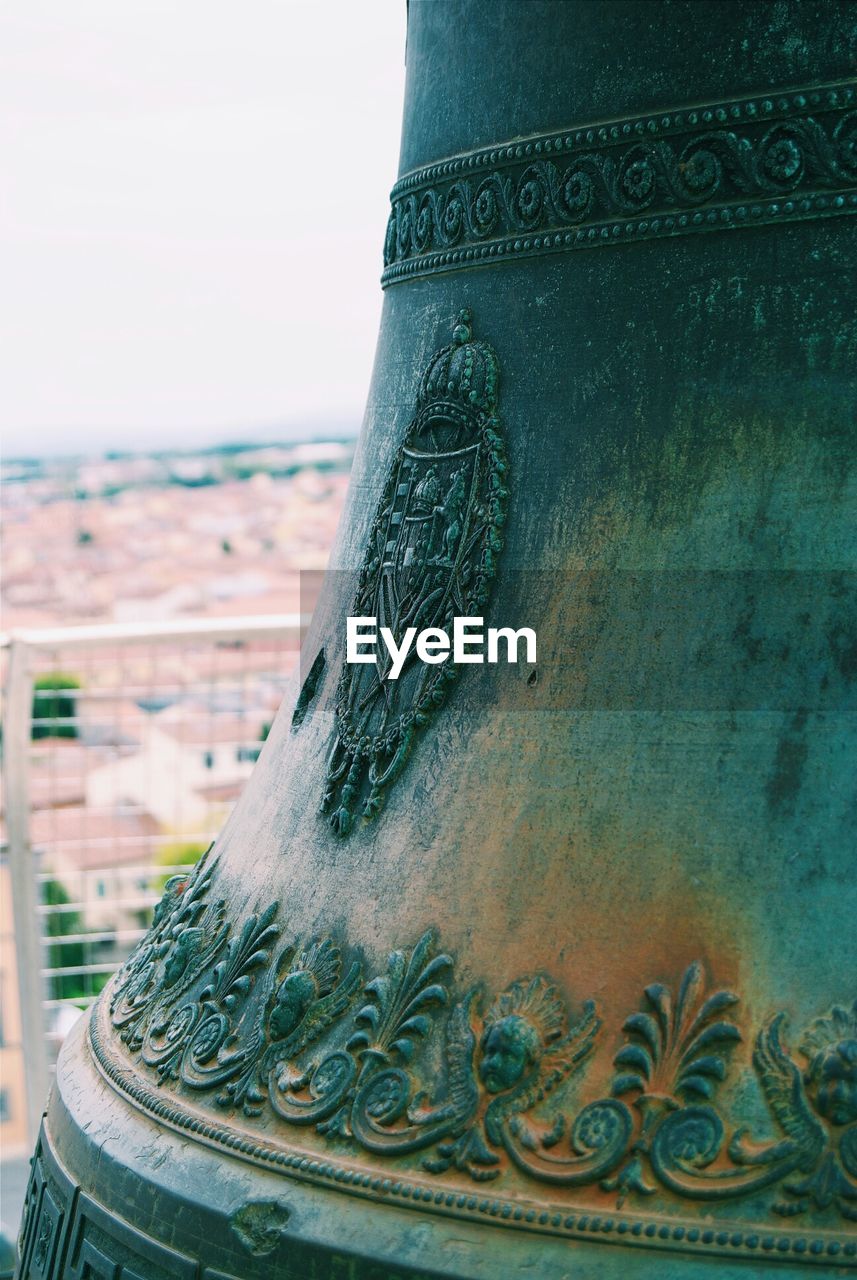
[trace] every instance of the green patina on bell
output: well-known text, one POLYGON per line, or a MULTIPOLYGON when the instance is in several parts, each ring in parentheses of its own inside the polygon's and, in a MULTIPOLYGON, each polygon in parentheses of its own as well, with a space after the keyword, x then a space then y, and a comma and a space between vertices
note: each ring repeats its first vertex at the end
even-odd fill
POLYGON ((855 445, 857 137, 854 4, 825 0, 732 3, 727 0, 412 0, 401 166, 385 241, 385 300, 377 359, 350 495, 303 662, 245 794, 216 844, 190 877, 171 880, 149 933, 64 1048, 34 1165, 20 1240, 20 1277, 255 1278, 609 1276, 664 1280, 841 1274, 857 1264, 857 877, 855 870, 855 445), (456 615, 538 630, 538 663, 406 665, 395 683, 385 662, 344 664, 345 617, 365 614, 391 627, 447 627, 456 615))

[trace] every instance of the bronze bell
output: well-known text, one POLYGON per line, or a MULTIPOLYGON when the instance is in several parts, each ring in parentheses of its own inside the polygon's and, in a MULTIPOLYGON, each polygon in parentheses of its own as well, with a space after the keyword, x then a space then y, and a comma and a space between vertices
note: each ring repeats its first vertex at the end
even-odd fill
POLYGON ((301 667, 238 809, 200 866, 169 884, 150 932, 64 1049, 33 1167, 20 1244, 19 1277, 141 1278, 644 1277, 841 1275, 857 1264, 857 899, 855 864, 855 255, 855 5, 799 0, 415 0, 410 4, 403 145, 385 246, 385 301, 375 372, 345 515, 301 667), (378 647, 370 663, 346 662, 347 617, 373 617, 399 644, 407 629, 452 632, 457 617, 538 635, 536 659, 475 663, 394 658, 378 647))

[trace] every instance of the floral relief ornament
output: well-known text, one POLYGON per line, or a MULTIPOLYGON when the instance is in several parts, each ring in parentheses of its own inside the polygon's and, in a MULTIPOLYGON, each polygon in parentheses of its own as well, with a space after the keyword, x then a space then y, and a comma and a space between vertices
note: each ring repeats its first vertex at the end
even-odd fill
POLYGON ((857 1004, 834 1007, 809 1025, 797 1041, 798 1064, 783 1044, 784 1013, 775 1014, 758 1030, 752 1056, 753 1072, 778 1136, 754 1143, 745 1129, 731 1129, 719 1096, 743 1036, 736 1015, 740 997, 726 990, 707 991, 701 965, 690 965, 675 991, 658 982, 645 988, 641 1007, 626 1017, 609 1095, 586 1098, 586 1073, 603 1035, 602 1021, 590 1001, 573 1017, 556 984, 544 973, 518 979, 489 1001, 477 985, 454 995, 454 963, 429 929, 412 948, 391 952, 385 970, 365 982, 360 960, 344 960, 342 944, 327 936, 283 944, 278 904, 254 911, 234 934, 223 919, 221 901, 208 905, 213 869, 206 858, 187 878, 169 881, 151 929, 112 984, 108 1013, 115 1039, 106 1047, 93 1031, 93 1048, 113 1079, 116 1053, 132 1056, 139 1071, 151 1071, 162 1089, 208 1095, 216 1108, 253 1119, 268 1113, 276 1124, 314 1130, 331 1142, 386 1158, 417 1154, 422 1170, 439 1179, 457 1175, 478 1183, 499 1181, 510 1171, 558 1188, 597 1186, 623 1201, 644 1201, 658 1189, 686 1202, 729 1201, 772 1188, 771 1211, 791 1218, 811 1210, 857 1222, 857 1004))

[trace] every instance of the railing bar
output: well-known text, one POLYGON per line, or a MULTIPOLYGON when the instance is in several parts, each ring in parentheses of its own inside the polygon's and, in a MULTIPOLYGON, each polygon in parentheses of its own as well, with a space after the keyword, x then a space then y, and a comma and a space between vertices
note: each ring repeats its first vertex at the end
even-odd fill
POLYGON ((102 932, 56 935, 50 935, 50 947, 75 944, 86 941, 93 942, 106 942, 115 943, 134 942, 145 936, 146 929, 130 931, 102 932))
MULTIPOLYGON (((36 866, 30 840, 29 803, 29 765, 30 717, 32 713, 32 675, 28 647, 19 637, 11 643, 7 675, 4 738, 3 773, 13 918, 26 925, 33 921, 40 894, 33 873, 36 866)), ((43 1001, 45 994, 40 973, 41 955, 37 930, 25 927, 16 931, 15 945, 21 1036, 27 1060, 26 1085, 26 1112, 28 1141, 34 1144, 49 1086, 47 1057, 44 1033, 43 1001)))
POLYGON ((68 1005, 73 1005, 77 1009, 83 1005, 89 1006, 95 1004, 98 996, 58 996, 42 1002, 45 1009, 67 1009, 68 1005))
POLYGON ((76 966, 45 968, 41 970, 42 975, 46 977, 83 976, 106 973, 111 974, 115 972, 118 966, 114 964, 95 963, 76 966))
MULTIPOLYGON (((90 815, 111 816, 136 817, 150 812, 143 805, 119 805, 114 808, 110 806, 94 806, 89 809, 90 815)), ((31 814, 44 814, 51 813, 57 806, 57 804, 42 806, 37 803, 31 807, 31 814)), ((126 837, 118 836, 119 842, 126 837)))
MULTIPOLYGON (((37 842, 55 848, 73 848, 77 847, 96 848, 105 846, 116 847, 129 847, 133 845, 167 845, 175 843, 175 836, 154 834, 149 835, 113 837, 94 837, 88 841, 81 838, 58 838, 53 841, 37 842)), ((210 832, 182 833, 182 841, 189 843, 210 842, 213 836, 210 832)))
MULTIPOLYGON (((84 717, 71 716, 67 717, 33 717, 30 722, 33 727, 49 725, 53 726, 66 725, 85 725, 91 723, 84 717)), ((250 736, 249 729, 245 736, 238 738, 222 739, 214 745, 227 746, 246 746, 249 738, 251 742, 257 741, 250 736)), ((72 741, 84 745, 83 739, 64 737, 60 735, 45 735, 44 737, 35 739, 37 743, 54 743, 58 741, 72 741)), ((151 713, 140 717, 140 723, 151 724, 152 720, 151 713)), ((201 739, 197 742, 192 740, 184 745, 205 745, 205 741, 201 739)), ((169 733, 169 725, 155 725, 162 730, 169 733)), ((134 744, 126 744, 132 748, 134 744)), ((55 750, 51 755, 56 755, 55 750)))
MULTIPOLYGON (((179 694, 188 687, 179 683, 165 683, 154 687, 147 685, 107 686, 73 687, 34 691, 43 701, 60 694, 73 695, 77 701, 133 701, 136 696, 141 695, 148 697, 167 694, 179 694)), ((266 667, 251 667, 248 663, 248 668, 253 674, 270 682, 285 685, 288 678, 276 670, 266 667)), ((233 691, 239 683, 227 672, 221 679, 219 687, 221 692, 233 691)), ((153 714, 140 707, 140 717, 144 718, 153 714)), ((269 659, 279 656, 272 653, 269 659)), ((70 717, 59 717, 64 721, 70 717)))
MULTIPOLYGON (((141 907, 155 906, 161 898, 157 893, 149 897, 143 896, 132 899, 111 899, 111 903, 114 907, 126 909, 137 909, 141 907)), ((58 904, 49 908, 41 907, 37 908, 37 912, 41 915, 58 914, 62 912, 79 911, 84 909, 90 904, 86 901, 78 901, 65 904, 58 904)), ((45 939, 46 945, 50 943, 50 939, 45 939)))
MULTIPOLYGON (((162 875, 177 874, 183 871, 190 871, 193 867, 194 863, 181 863, 179 864, 166 864, 154 866, 150 864, 137 864, 123 865, 122 870, 126 874, 151 875, 162 875)), ((74 872, 74 876, 102 876, 106 873, 104 868, 79 869, 74 872)), ((55 879, 54 875, 42 872, 38 874, 38 879, 42 882, 55 879)), ((45 904, 47 910, 55 904, 45 904)))
MULTIPOLYGON (((82 943, 83 961, 83 974, 70 976, 85 976, 85 988, 86 994, 95 994, 90 975, 86 967, 92 963, 92 945, 89 941, 82 943)), ((91 683, 93 664, 93 649, 89 647, 83 651, 86 669, 86 678, 83 682, 85 686, 91 683)), ((91 830, 90 819, 87 806, 84 806, 82 816, 83 820, 82 829, 84 837, 89 844, 91 830)), ((82 890, 88 902, 91 898, 90 889, 90 877, 82 881, 82 890)), ((81 784, 85 786, 84 773, 84 760, 82 754, 79 759, 79 769, 81 777, 81 784)), ((83 920, 88 917, 84 913, 83 920)))
POLYGON ((299 614, 242 617, 239 624, 232 620, 227 623, 218 618, 132 624, 121 623, 61 628, 17 629, 0 637, 0 647, 8 647, 16 638, 35 650, 56 650, 90 646, 95 648, 112 644, 159 643, 200 637, 210 642, 216 640, 239 642, 256 635, 289 636, 308 624, 310 618, 299 614))

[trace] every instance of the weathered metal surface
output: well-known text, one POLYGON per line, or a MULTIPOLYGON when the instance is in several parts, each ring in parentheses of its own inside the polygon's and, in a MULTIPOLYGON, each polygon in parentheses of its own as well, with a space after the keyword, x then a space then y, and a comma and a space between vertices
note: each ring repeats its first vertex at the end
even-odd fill
MULTIPOLYGON (((64 1053, 45 1133, 76 1183, 125 1223, 97 1237, 112 1266, 147 1275, 122 1231, 139 1230, 207 1275, 639 1276, 836 1274, 857 1264, 857 933, 855 923, 855 333, 853 86, 855 8, 835 3, 445 3, 411 3, 405 123, 375 377, 332 572, 304 654, 305 685, 288 696, 243 801, 193 879, 170 885, 152 931, 64 1053), (453 588, 497 624, 538 628, 538 664, 464 669, 448 688, 405 684, 391 704, 341 665, 346 613, 380 601, 400 623, 453 588), (448 455, 479 443, 462 479, 448 455)), ((71 1224, 50 1272, 34 1200, 21 1275, 79 1274, 71 1224)), ((74 1221, 75 1192, 49 1172, 68 1219, 74 1221)))

